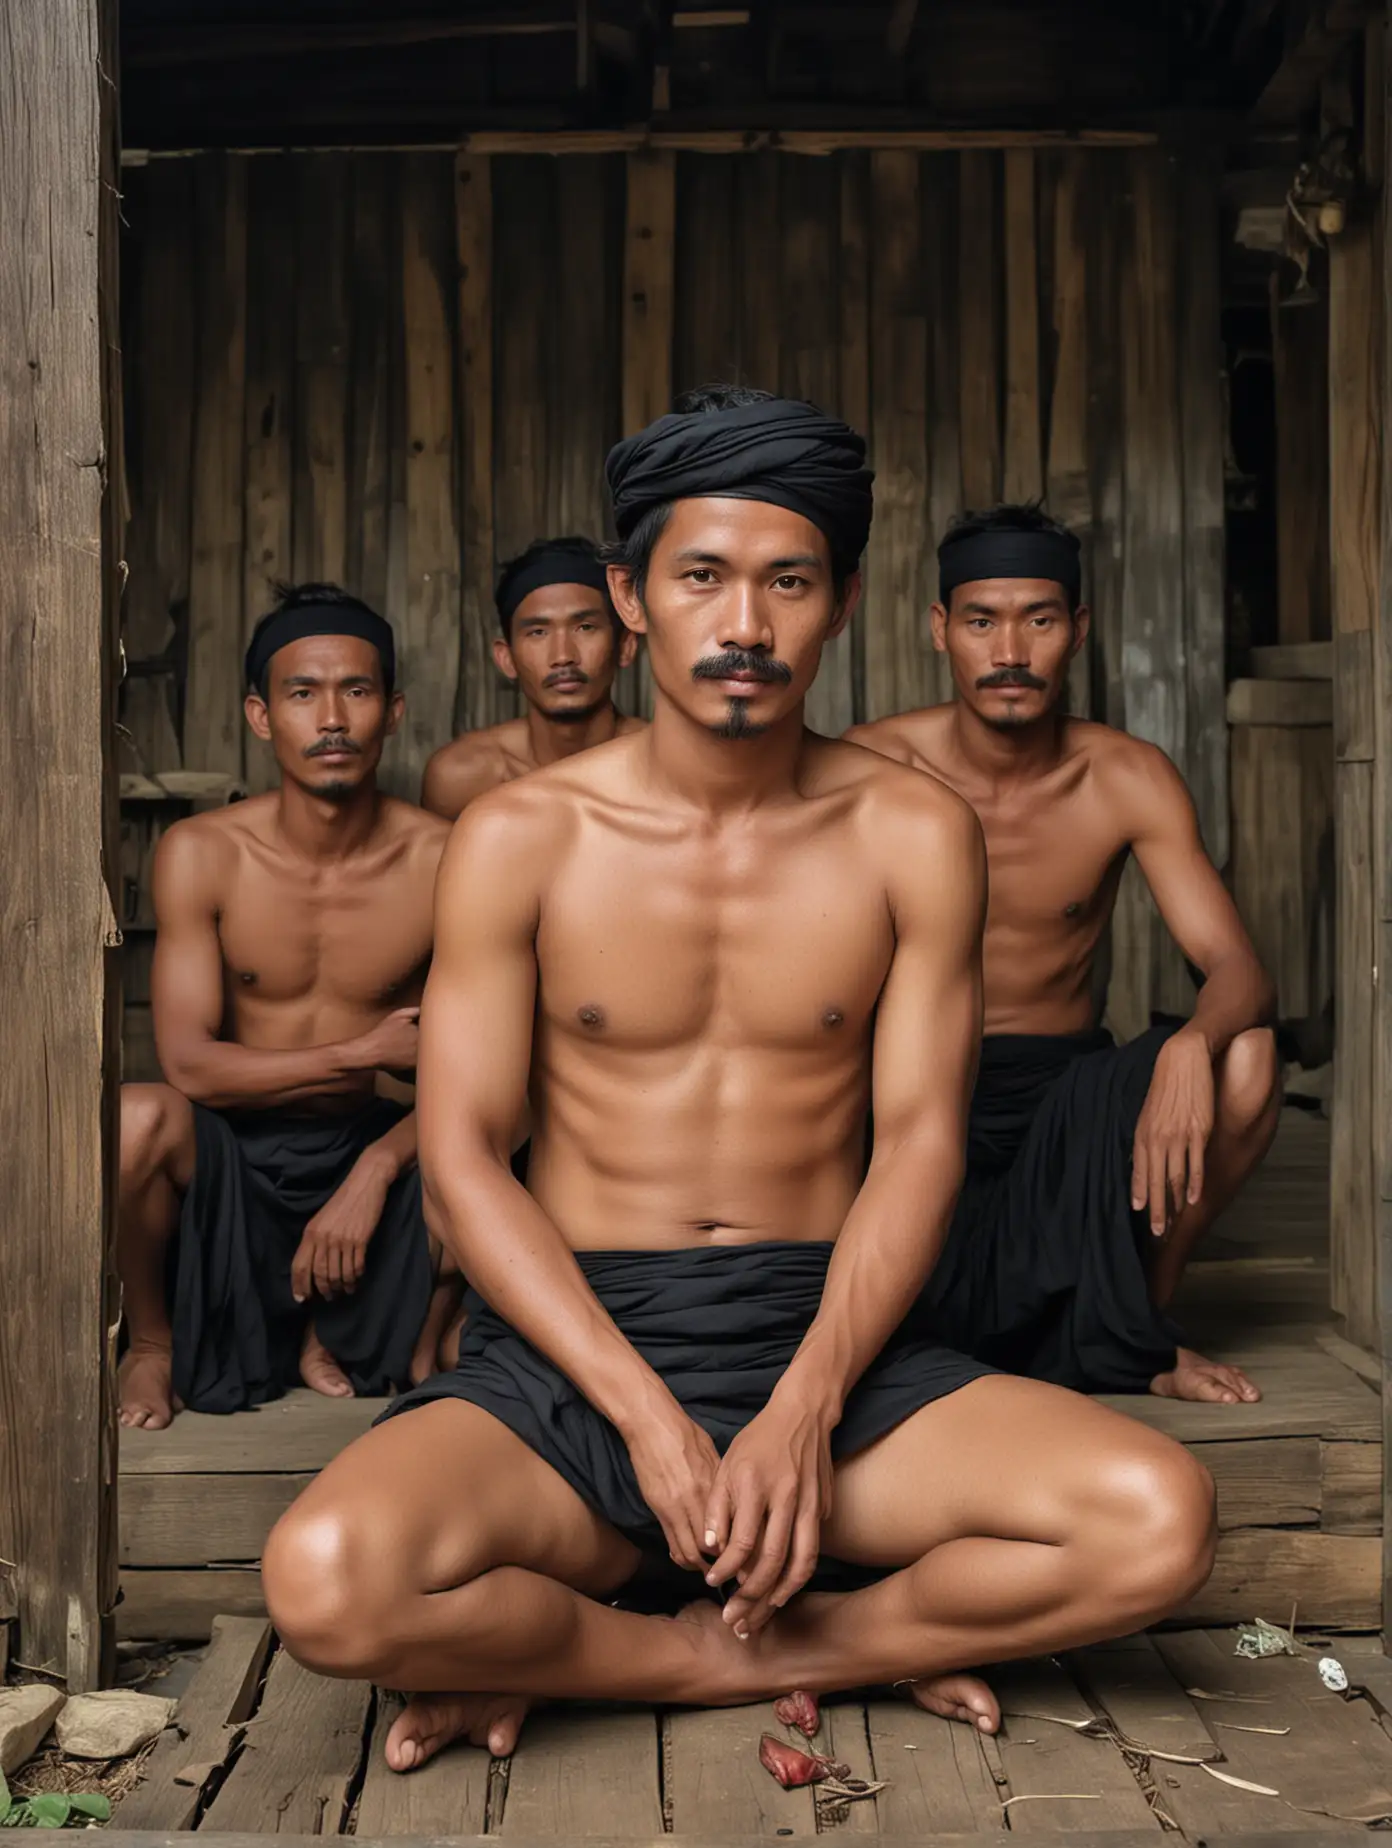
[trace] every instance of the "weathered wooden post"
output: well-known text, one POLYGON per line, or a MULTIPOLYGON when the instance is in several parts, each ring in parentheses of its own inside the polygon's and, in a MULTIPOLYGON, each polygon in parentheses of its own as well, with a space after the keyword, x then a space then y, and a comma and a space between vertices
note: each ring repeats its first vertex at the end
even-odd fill
POLYGON ((117 399, 115 9, 95 0, 51 0, 0 12, 0 655, 0 824, 5 860, 0 892, 0 1546, 18 1608, 22 1659, 66 1676, 70 1689, 99 1681, 115 1588, 109 1262, 115 1096, 115 920, 107 882, 115 837, 113 683, 119 472, 107 440, 117 399))

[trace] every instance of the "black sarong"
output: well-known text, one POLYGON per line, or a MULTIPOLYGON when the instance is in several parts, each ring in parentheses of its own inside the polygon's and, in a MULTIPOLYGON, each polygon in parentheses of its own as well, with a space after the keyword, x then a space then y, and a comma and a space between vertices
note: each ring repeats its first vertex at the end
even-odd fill
MULTIPOLYGON (((767 1403, 819 1308, 832 1246, 828 1243, 766 1242, 666 1250, 577 1253, 588 1284, 620 1330, 722 1452, 767 1403)), ((641 1546, 665 1550, 661 1527, 641 1496, 628 1452, 617 1430, 581 1396, 568 1378, 470 1290, 458 1365, 402 1396, 383 1418, 435 1400, 454 1397, 481 1406, 514 1431, 602 1517, 641 1546)), ((835 1460, 854 1455, 922 1407, 994 1370, 901 1329, 852 1390, 831 1442, 835 1460)))
POLYGON ((406 1113, 401 1105, 378 1098, 351 1115, 290 1116, 268 1112, 230 1116, 195 1104, 196 1155, 193 1181, 185 1197, 173 1255, 173 1390, 189 1409, 223 1414, 268 1402, 299 1382, 299 1357, 308 1317, 359 1395, 384 1395, 408 1381, 410 1357, 429 1303, 433 1272, 416 1168, 394 1182, 367 1251, 363 1276, 352 1294, 295 1304, 289 1273, 306 1225, 338 1188, 363 1150, 388 1132, 406 1113))
POLYGON ((1177 1335, 1172 1323, 1150 1302, 1147 1271, 1154 1242, 1146 1215, 1130 1208, 1133 1139, 1159 1049, 1174 1028, 1155 1028, 1119 1048, 1105 1031, 1063 1036, 1001 1036, 984 1039, 969 1123, 967 1173, 945 1246, 924 1293, 931 1333, 1000 1369, 1085 1391, 1144 1392, 1155 1375, 1174 1367, 1177 1335))

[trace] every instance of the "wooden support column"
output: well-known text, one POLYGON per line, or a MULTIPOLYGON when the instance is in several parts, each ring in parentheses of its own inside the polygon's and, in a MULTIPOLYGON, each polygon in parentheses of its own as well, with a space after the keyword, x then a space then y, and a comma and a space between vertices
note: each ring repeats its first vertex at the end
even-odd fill
MULTIPOLYGON (((643 150, 627 155, 622 330, 622 417, 624 434, 632 434, 670 409, 672 389, 675 250, 675 158, 672 153, 643 150)), ((651 676, 645 652, 634 669, 620 673, 620 702, 625 710, 651 715, 651 676)))
POLYGON ((1374 1159, 1374 1045, 1375 917, 1379 915, 1374 889, 1375 805, 1377 706, 1373 680, 1381 553, 1380 409, 1381 405, 1381 242, 1371 213, 1361 210, 1330 247, 1329 410, 1331 603, 1334 649, 1336 991, 1331 1193, 1331 1302, 1352 1340, 1371 1347, 1377 1336, 1377 1272, 1374 1159))
POLYGON ((0 778, 5 789, 6 880, 0 915, 0 1119, 5 1125, 0 1167, 0 1557, 13 1563, 21 1659, 63 1675, 72 1690, 97 1684, 114 1591, 112 1360, 107 1343, 116 1074, 114 916, 108 885, 115 834, 114 665, 121 482, 119 435, 108 451, 118 393, 114 324, 116 165, 113 22, 96 0, 54 0, 0 14, 0 461, 0 778))
POLYGON ((463 663, 455 714, 455 730, 480 729, 494 722, 498 676, 490 648, 497 628, 494 606, 493 403, 493 207, 490 157, 460 153, 455 165, 455 212, 458 273, 458 350, 456 370, 461 434, 463 663))
MULTIPOLYGON (((1373 743, 1372 918, 1372 1145, 1376 1235, 1365 1277, 1367 1298, 1378 1305, 1373 1335, 1382 1359, 1383 1444, 1383 1548, 1382 1601, 1384 1649, 1392 1604, 1392 1357, 1392 982, 1388 973, 1392 950, 1392 776, 1392 490, 1392 467, 1381 467, 1377 508, 1379 549, 1372 660, 1373 743)), ((1388 108, 1387 87, 1392 74, 1386 18, 1371 23, 1367 37, 1365 111, 1373 174, 1383 189, 1378 217, 1377 272, 1372 279, 1379 322, 1377 352, 1381 362, 1379 435, 1383 444, 1392 425, 1392 241, 1387 222, 1387 175, 1392 172, 1392 108, 1388 108)), ((1335 976, 1342 995, 1345 977, 1340 969, 1335 976)), ((1336 660, 1336 702, 1340 699, 1336 660)))

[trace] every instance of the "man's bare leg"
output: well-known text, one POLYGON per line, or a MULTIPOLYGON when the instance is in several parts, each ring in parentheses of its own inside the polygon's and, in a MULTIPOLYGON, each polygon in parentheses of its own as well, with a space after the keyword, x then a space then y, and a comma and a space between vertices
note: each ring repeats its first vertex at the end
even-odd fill
POLYGON ((635 1615, 598 1603, 630 1575, 639 1556, 518 1440, 478 1408, 451 1401, 428 1406, 372 1431, 330 1465, 271 1534, 262 1568, 268 1605, 290 1653, 316 1670, 411 1688, 718 1705, 757 1700, 800 1685, 821 1692, 860 1684, 951 1676, 974 1664, 1068 1647, 1129 1631, 1170 1612, 1202 1583, 1211 1565, 1213 1506, 1208 1474, 1172 1441, 1077 1396, 1027 1380, 989 1377, 924 1410, 841 1470, 826 1551, 893 1574, 863 1592, 803 1598, 747 1645, 711 1606, 671 1619, 635 1615))
POLYGON ((182 1094, 164 1084, 130 1084, 122 1086, 120 1102, 120 1164, 117 1255, 129 1344, 119 1368, 120 1423, 125 1427, 162 1428, 170 1423, 175 1409, 171 1388, 172 1332, 166 1295, 166 1252, 178 1222, 182 1196, 192 1181, 195 1143, 192 1106, 182 1094))
MULTIPOLYGON (((1268 1029, 1254 1029, 1235 1038, 1215 1069, 1216 1115, 1206 1154, 1204 1191, 1198 1203, 1181 1209, 1156 1256, 1151 1281, 1153 1298, 1162 1309, 1171 1301, 1195 1244, 1240 1190, 1268 1152, 1279 1121, 1281 1090, 1274 1036, 1268 1029)), ((1180 1349, 1174 1371, 1157 1377, 1150 1390, 1160 1396, 1225 1403, 1254 1402, 1262 1397, 1259 1389, 1240 1368, 1209 1360, 1192 1350, 1180 1349)))

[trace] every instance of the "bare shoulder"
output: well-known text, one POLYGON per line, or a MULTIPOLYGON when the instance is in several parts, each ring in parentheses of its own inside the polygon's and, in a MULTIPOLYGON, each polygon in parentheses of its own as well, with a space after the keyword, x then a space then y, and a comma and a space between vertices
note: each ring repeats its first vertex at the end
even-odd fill
POLYGON ((264 794, 178 820, 163 834, 155 854, 156 881, 164 894, 199 901, 219 902, 249 846, 268 840, 277 800, 275 794, 264 794))
POLYGON ((1177 817, 1190 813, 1193 804, 1182 775, 1162 748, 1098 722, 1072 720, 1068 721, 1068 746, 1085 756, 1099 792, 1128 828, 1135 828, 1168 813, 1177 817))
POLYGON ((905 851, 974 858, 983 833, 973 808, 934 772, 871 753, 849 741, 826 741, 819 751, 818 782, 829 791, 837 786, 854 792, 858 826, 880 856, 890 859, 905 851))
POLYGON ((579 802, 564 780, 553 775, 561 766, 553 766, 498 785, 471 802, 452 827, 443 865, 450 870, 468 864, 477 875, 517 880, 541 874, 553 867, 573 836, 579 817, 579 802))
POLYGON ((510 720, 481 730, 463 734, 435 751, 426 764, 422 785, 422 803, 436 814, 449 820, 487 791, 517 775, 513 760, 526 732, 522 720, 510 720))
POLYGON ((937 755, 936 748, 951 721, 951 705, 940 705, 893 715, 850 728, 845 735, 845 741, 873 751, 882 756, 915 768, 931 767, 937 755))
POLYGON ((638 716, 632 715, 620 715, 617 726, 616 735, 621 737, 645 731, 648 727, 649 721, 638 716))
POLYGON ((451 822, 415 804, 393 796, 383 796, 380 800, 379 821, 384 839, 401 846, 411 859, 434 864, 438 862, 450 834, 451 822))

